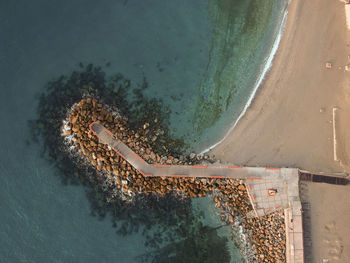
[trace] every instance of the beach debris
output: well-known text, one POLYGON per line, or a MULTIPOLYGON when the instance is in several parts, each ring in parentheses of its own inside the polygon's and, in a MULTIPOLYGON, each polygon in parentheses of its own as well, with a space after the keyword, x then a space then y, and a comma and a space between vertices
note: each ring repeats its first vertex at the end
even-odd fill
POLYGON ((350 71, 350 63, 346 65, 345 68, 346 71, 350 71))
POLYGON ((321 108, 320 108, 319 112, 322 113, 326 112, 325 111, 325 108, 323 107, 321 108))
POLYGON ((326 67, 327 69, 331 69, 332 67, 332 63, 328 62, 326 62, 326 67))

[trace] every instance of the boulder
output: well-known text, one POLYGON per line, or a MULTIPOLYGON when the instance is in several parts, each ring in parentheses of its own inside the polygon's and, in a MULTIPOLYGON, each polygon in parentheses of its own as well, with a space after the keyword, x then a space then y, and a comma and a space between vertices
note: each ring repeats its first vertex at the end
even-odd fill
POLYGON ((243 184, 239 184, 237 188, 242 191, 244 191, 246 189, 244 185, 243 184))
POLYGON ((71 121, 72 124, 76 124, 78 119, 78 116, 74 116, 71 121))
POLYGON ((115 182, 117 185, 121 185, 121 180, 119 176, 116 176, 115 178, 115 182))
POLYGON ((229 222, 232 224, 234 224, 234 218, 231 214, 229 217, 229 222))

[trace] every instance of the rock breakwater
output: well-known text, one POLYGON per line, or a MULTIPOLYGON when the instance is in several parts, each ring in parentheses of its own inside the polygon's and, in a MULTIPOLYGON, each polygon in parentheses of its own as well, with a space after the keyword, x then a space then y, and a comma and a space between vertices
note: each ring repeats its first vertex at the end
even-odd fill
POLYGON ((157 132, 152 131, 151 125, 147 121, 136 131, 130 128, 127 121, 116 111, 92 98, 88 97, 75 104, 69 112, 62 128, 62 132, 66 139, 67 145, 75 154, 79 155, 98 171, 99 181, 104 182, 109 196, 108 201, 112 202, 121 195, 127 200, 131 201, 136 194, 156 195, 163 196, 171 194, 183 198, 203 197, 209 194, 214 196, 214 201, 221 214, 221 220, 227 224, 232 224, 235 231, 237 231, 237 221, 248 238, 247 246, 242 248, 242 252, 248 256, 249 260, 256 262, 283 262, 285 253, 283 213, 278 212, 268 215, 263 218, 247 218, 246 216, 252 209, 243 181, 230 179, 207 179, 160 177, 145 177, 131 166, 128 162, 118 155, 106 145, 99 143, 97 138, 91 131, 89 125, 93 122, 98 121, 108 129, 140 156, 150 164, 199 164, 205 162, 215 162, 207 156, 198 156, 192 153, 188 156, 181 156, 161 155, 153 151, 152 144, 157 141, 157 132))
POLYGON ((199 164, 202 160, 209 163, 214 161, 207 156, 198 156, 194 154, 176 157, 170 155, 164 156, 154 152, 150 143, 155 141, 154 136, 148 136, 151 128, 147 122, 139 130, 135 131, 128 127, 127 121, 116 112, 110 112, 107 107, 92 98, 88 98, 82 100, 73 106, 67 117, 62 128, 62 132, 65 137, 69 148, 75 153, 79 154, 85 158, 97 171, 101 171, 101 177, 107 180, 111 187, 122 191, 123 194, 131 196, 136 193, 156 193, 162 196, 172 193, 185 198, 194 197, 202 197, 210 193, 217 191, 224 193, 228 197, 232 197, 232 202, 237 200, 240 204, 235 204, 237 214, 247 213, 251 209, 249 201, 246 194, 246 189, 243 183, 237 180, 223 180, 207 179, 185 178, 159 177, 145 177, 131 166, 128 162, 118 155, 106 145, 99 143, 97 138, 91 131, 89 125, 93 122, 98 121, 107 128, 141 157, 149 163, 160 164, 199 164), (246 204, 242 206, 242 201, 246 204))

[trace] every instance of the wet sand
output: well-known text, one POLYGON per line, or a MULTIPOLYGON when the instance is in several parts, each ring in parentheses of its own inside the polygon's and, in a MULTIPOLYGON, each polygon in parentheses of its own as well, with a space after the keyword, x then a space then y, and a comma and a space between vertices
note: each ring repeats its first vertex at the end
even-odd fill
MULTIPOLYGON (((210 152, 224 162, 233 162, 238 165, 282 167, 295 167, 311 171, 320 171, 328 173, 349 172, 350 168, 350 117, 350 72, 345 72, 345 66, 349 62, 347 57, 350 53, 350 32, 346 26, 344 3, 337 0, 310 0, 306 1, 292 0, 288 10, 288 17, 285 32, 271 70, 246 114, 227 138, 210 152), (332 112, 335 105, 339 108, 336 112, 337 155, 340 161, 334 161, 332 112), (326 62, 332 62, 332 69, 325 69, 326 62)), ((303 188, 302 199, 311 204, 311 216, 312 256, 314 262, 322 262, 323 257, 332 262, 348 262, 350 258, 350 229, 348 225, 350 221, 349 209, 350 187, 311 183, 307 183, 303 188)))

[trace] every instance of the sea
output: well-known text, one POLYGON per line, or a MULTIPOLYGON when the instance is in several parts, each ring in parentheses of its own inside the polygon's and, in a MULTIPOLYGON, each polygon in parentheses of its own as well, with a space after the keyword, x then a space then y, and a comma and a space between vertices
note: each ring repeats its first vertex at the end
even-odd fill
MULTIPOLYGON (((0 170, 0 262, 8 263, 17 262, 114 262, 123 263, 140 262, 140 255, 147 253, 149 248, 145 246, 145 237, 139 232, 128 235, 118 235, 107 216, 103 219, 91 215, 91 208, 84 185, 63 184, 52 164, 44 156, 42 145, 30 142, 29 120, 37 119, 38 97, 49 81, 77 69, 80 62, 100 66, 109 74, 120 72, 136 86, 146 79, 149 87, 144 93, 150 98, 161 99, 170 109, 170 125, 172 134, 185 140, 193 151, 203 152, 222 140, 244 113, 272 63, 281 38, 286 17, 287 0, 106 0, 99 1, 85 0, 30 0, 0 0, 0 7, 0 170)), ((215 208, 212 199, 208 197, 192 201, 194 210, 200 214, 204 225, 220 228, 219 235, 228 237, 227 247, 230 253, 231 262, 244 262, 236 243, 230 240, 231 227, 222 225, 219 212, 215 208)))

